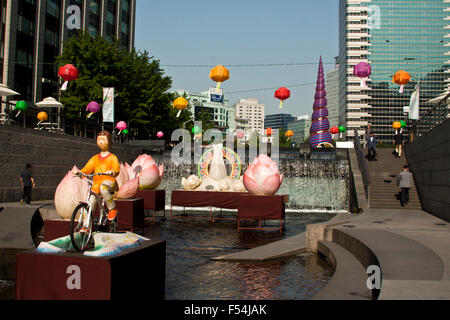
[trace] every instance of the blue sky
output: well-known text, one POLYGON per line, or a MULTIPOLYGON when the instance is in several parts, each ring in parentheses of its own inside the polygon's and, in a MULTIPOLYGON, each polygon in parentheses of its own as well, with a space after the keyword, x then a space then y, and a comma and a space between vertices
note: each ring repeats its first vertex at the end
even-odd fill
POLYGON ((291 91, 291 98, 284 103, 283 112, 295 115, 312 114, 315 85, 310 85, 316 81, 319 56, 323 56, 325 72, 334 69, 334 57, 338 55, 338 0, 283 0, 279 1, 233 0, 218 1, 192 0, 137 0, 136 25, 136 48, 141 51, 146 50, 161 64, 166 74, 172 78, 173 90, 182 89, 193 92, 202 92, 214 84, 209 78, 209 72, 212 67, 172 67, 168 65, 225 65, 230 71, 230 79, 221 85, 231 105, 243 98, 256 98, 266 106, 266 114, 279 113, 278 102, 274 97, 274 93, 277 88, 287 86, 291 91), (315 64, 276 66, 236 66, 239 65, 272 64, 290 64, 292 63, 313 63, 315 64), (268 90, 251 90, 273 88, 268 90))

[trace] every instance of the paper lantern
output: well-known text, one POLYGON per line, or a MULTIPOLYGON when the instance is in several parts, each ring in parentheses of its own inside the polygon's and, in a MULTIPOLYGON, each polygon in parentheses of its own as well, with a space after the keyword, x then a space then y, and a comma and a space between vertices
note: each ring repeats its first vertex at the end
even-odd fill
POLYGON ((287 130, 289 131, 286 131, 285 136, 288 138, 287 141, 291 140, 290 139, 294 134, 295 133, 291 130, 287 130))
POLYGON ((184 98, 183 97, 179 97, 174 101, 173 106, 173 108, 175 108, 179 110, 177 117, 179 117, 181 113, 182 110, 186 109, 188 105, 188 101, 184 98))
POLYGON ((399 93, 403 93, 404 89, 404 85, 406 85, 411 79, 411 78, 410 74, 402 70, 401 70, 397 72, 396 72, 393 78, 393 82, 400 85, 400 88, 399 93))
POLYGON ((123 130, 127 129, 127 124, 123 121, 121 121, 116 124, 116 129, 120 130, 119 132, 119 136, 121 134, 123 130))
POLYGON ((94 102, 91 102, 87 105, 86 110, 86 111, 90 113, 87 116, 88 119, 95 113, 99 111, 101 107, 100 106, 97 102, 93 101, 94 102))
POLYGON ((43 112, 39 112, 37 116, 38 121, 39 119, 38 126, 41 122, 46 121, 48 120, 48 114, 46 112, 42 111, 43 112))
POLYGON ((209 78, 218 83, 217 84, 216 90, 219 91, 220 89, 221 83, 229 79, 230 75, 228 69, 226 68, 222 65, 219 65, 210 70, 210 74, 209 78))
POLYGON ((244 136, 244 132, 241 130, 240 129, 237 133, 237 137, 238 139, 242 139, 244 136))
POLYGON ((401 128, 402 126, 400 122, 399 121, 395 121, 392 125, 393 128, 397 130, 401 128))
POLYGON ((24 101, 18 101, 15 106, 14 110, 18 112, 16 116, 16 117, 20 115, 19 114, 23 111, 27 110, 28 107, 26 102, 24 101))
POLYGON ((164 134, 162 131, 158 131, 157 133, 157 137, 160 138, 161 138, 165 135, 164 134))
POLYGON ((365 62, 361 62, 354 66, 353 74, 358 77, 361 78, 361 87, 367 87, 366 82, 366 78, 368 78, 370 76, 371 72, 371 66, 367 63, 365 62))
POLYGON ((125 129, 121 132, 126 135, 129 134, 129 130, 127 129, 125 129))
POLYGON ((60 90, 66 90, 69 82, 77 79, 79 75, 79 72, 77 68, 70 64, 67 64, 67 65, 60 67, 58 73, 58 75, 66 81, 64 83, 60 90))
POLYGON ((281 99, 279 108, 281 109, 283 105, 284 100, 288 99, 290 96, 290 92, 287 88, 283 87, 282 87, 275 91, 275 98, 279 99, 280 101, 281 99))
POLYGON ((330 130, 331 133, 334 134, 338 134, 339 132, 339 128, 337 127, 332 127, 330 130))
POLYGON ((405 128, 406 126, 406 122, 404 120, 400 120, 402 121, 399 121, 401 125, 401 128, 405 128))
POLYGON ((265 132, 268 137, 272 136, 273 132, 273 129, 271 128, 267 128, 265 131, 265 132))

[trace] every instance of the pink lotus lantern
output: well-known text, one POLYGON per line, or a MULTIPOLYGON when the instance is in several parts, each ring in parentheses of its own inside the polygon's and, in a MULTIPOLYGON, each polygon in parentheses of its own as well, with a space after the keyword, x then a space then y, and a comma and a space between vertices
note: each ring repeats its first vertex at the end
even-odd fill
POLYGON ((139 179, 139 190, 152 190, 159 186, 163 178, 164 174, 164 167, 162 163, 158 168, 155 162, 151 156, 145 154, 139 156, 133 163, 131 167, 136 174, 139 179))
POLYGON ((371 67, 368 63, 364 62, 361 62, 354 66, 353 74, 358 77, 361 78, 361 87, 365 88, 367 87, 366 82, 366 78, 368 78, 371 74, 371 67))
POLYGON ((116 124, 116 129, 120 130, 119 132, 119 136, 123 130, 127 129, 127 124, 123 121, 121 121, 116 124))
POLYGON ((165 135, 164 134, 162 131, 158 131, 157 133, 157 137, 160 138, 161 138, 165 135))
POLYGON ((81 179, 76 176, 72 175, 72 170, 78 169, 75 165, 65 176, 59 184, 56 190, 54 199, 55 203, 55 207, 58 214, 61 218, 66 219, 70 219, 74 209, 78 205, 80 201, 85 201, 87 196, 88 188, 88 184, 85 179, 81 179))
POLYGON ((87 105, 86 110, 87 112, 91 112, 87 115, 88 120, 94 113, 96 113, 100 110, 100 106, 97 102, 93 101, 94 102, 91 102, 87 105))
POLYGON ((278 190, 283 180, 283 174, 279 174, 278 166, 276 162, 272 160, 265 154, 261 154, 256 158, 254 160, 249 166, 243 177, 243 184, 250 194, 261 195, 274 195, 278 190))

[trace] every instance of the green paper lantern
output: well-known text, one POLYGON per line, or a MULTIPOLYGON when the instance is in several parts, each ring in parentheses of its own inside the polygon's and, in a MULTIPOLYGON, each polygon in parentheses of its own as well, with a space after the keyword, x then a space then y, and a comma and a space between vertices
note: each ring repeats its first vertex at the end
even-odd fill
POLYGON ((195 135, 199 134, 200 132, 201 134, 201 130, 199 126, 194 126, 192 129, 192 133, 195 135))
POLYGON ((339 126, 339 132, 341 133, 345 133, 346 131, 346 127, 344 126, 339 126))
POLYGON ((401 128, 405 128, 406 126, 406 122, 404 120, 400 120, 402 121, 399 121, 401 125, 401 128))
POLYGON ((127 129, 125 129, 121 132, 124 134, 129 134, 129 130, 127 129))
POLYGON ((18 101, 15 106, 15 111, 23 111, 27 110, 28 107, 26 102, 24 101, 18 101))

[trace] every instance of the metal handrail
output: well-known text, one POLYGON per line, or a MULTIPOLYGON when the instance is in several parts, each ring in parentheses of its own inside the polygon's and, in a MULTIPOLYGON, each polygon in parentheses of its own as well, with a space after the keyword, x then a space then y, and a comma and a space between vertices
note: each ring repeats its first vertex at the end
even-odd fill
POLYGON ((354 132, 354 146, 358 162, 362 177, 363 181, 366 198, 367 200, 369 196, 370 177, 367 165, 367 162, 364 153, 364 151, 361 146, 361 142, 360 137, 356 129, 354 132))
POLYGON ((449 105, 447 101, 450 97, 450 93, 443 98, 432 108, 418 120, 414 122, 412 126, 409 129, 409 142, 414 142, 415 139, 429 132, 439 125, 443 122, 450 118, 450 109, 449 105))

